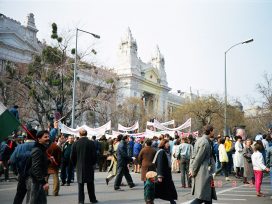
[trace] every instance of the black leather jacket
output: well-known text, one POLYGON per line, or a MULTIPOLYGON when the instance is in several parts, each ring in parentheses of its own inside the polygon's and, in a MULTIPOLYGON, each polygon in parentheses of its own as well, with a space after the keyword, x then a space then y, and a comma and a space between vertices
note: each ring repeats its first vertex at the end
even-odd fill
POLYGON ((47 176, 48 166, 48 160, 47 156, 46 151, 47 148, 43 145, 37 142, 36 142, 32 150, 31 155, 31 165, 30 174, 33 180, 33 182, 43 184, 43 186, 46 182, 45 177, 47 176))

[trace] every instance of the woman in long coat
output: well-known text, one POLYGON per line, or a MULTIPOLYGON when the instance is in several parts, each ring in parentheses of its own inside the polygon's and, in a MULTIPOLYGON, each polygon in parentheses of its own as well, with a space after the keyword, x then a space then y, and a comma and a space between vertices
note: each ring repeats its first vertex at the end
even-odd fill
POLYGON ((156 151, 152 146, 151 148, 152 142, 149 138, 145 143, 146 145, 140 152, 138 158, 141 165, 141 180, 145 182, 146 180, 146 174, 151 166, 152 164, 153 159, 156 153, 156 151))
POLYGON ((251 148, 252 143, 252 141, 251 139, 247 139, 245 144, 245 148, 243 149, 244 163, 244 181, 242 181, 246 184, 250 184, 249 183, 247 179, 249 178, 251 179, 253 184, 254 184, 254 176, 253 167, 252 163, 251 156, 253 153, 254 152, 252 146, 251 148))
POLYGON ((234 165, 236 168, 236 177, 239 178, 243 176, 244 166, 244 160, 243 151, 244 147, 243 145, 241 136, 237 136, 236 139, 237 140, 235 144, 235 148, 234 161, 234 165))
POLYGON ((172 179, 171 168, 171 161, 169 161, 166 150, 167 151, 168 151, 170 146, 168 140, 162 139, 159 145, 159 149, 156 155, 155 156, 155 161, 157 172, 158 177, 158 181, 155 186, 155 197, 161 199, 170 201, 171 204, 176 204, 175 200, 177 200, 177 194, 176 189, 174 183, 172 179))

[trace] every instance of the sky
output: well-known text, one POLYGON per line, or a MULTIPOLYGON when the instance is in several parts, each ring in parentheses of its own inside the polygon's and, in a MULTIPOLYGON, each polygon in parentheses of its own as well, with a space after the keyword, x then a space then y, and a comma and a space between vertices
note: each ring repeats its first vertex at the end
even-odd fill
MULTIPOLYGON (((165 68, 167 75, 168 85, 175 91, 189 92, 191 87, 192 91, 201 95, 216 94, 224 97, 224 83, 225 51, 235 44, 253 38, 254 42, 237 46, 227 52, 227 87, 228 99, 231 103, 238 99, 246 108, 251 106, 253 101, 259 102, 263 101, 256 88, 257 84, 263 82, 265 73, 272 74, 272 0, 224 0, 143 0, 8 0, 0 0, 0 13, 19 21, 23 24, 28 13, 34 13, 36 26, 39 31, 37 35, 39 40, 45 39, 50 44, 51 23, 56 22, 60 31, 69 30, 74 31, 78 28, 100 35, 100 40, 81 33, 78 38, 78 47, 79 51, 91 46, 97 51, 97 55, 89 58, 99 65, 114 67, 117 63, 117 49, 123 35, 129 26, 138 46, 138 56, 145 62, 149 62, 157 44, 165 59, 165 68)), ((70 42, 75 44, 75 38, 70 42)))

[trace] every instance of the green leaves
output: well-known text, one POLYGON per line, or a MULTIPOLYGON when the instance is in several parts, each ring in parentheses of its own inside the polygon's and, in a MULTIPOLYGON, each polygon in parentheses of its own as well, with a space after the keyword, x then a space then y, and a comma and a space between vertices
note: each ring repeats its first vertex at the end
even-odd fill
POLYGON ((57 65, 61 64, 62 60, 62 52, 56 47, 47 46, 42 52, 42 57, 43 55, 44 62, 49 64, 54 65, 54 64, 57 65))

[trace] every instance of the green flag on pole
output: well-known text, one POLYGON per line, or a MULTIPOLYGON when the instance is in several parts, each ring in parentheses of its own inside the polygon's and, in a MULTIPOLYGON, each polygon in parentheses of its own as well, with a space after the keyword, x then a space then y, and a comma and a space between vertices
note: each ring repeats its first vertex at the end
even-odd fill
POLYGON ((20 122, 14 117, 4 105, 0 102, 0 140, 2 140, 8 136, 15 130, 20 126, 20 122))

